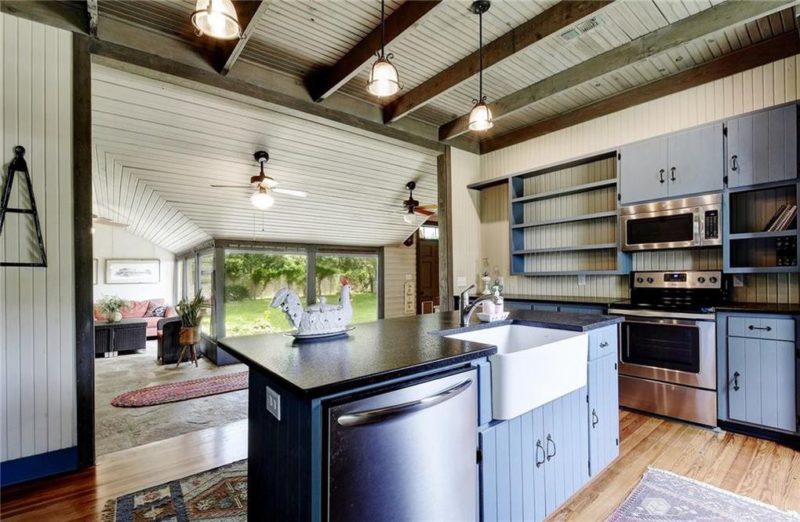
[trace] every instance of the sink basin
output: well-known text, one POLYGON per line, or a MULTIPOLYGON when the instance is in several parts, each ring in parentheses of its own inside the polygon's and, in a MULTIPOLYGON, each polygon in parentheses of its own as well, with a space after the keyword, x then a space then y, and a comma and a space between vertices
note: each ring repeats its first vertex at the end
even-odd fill
POLYGON ((448 338, 493 345, 497 346, 497 354, 490 356, 492 388, 492 417, 499 420, 511 419, 569 393, 586 385, 587 376, 588 338, 586 333, 516 325, 504 325, 444 336, 448 338))

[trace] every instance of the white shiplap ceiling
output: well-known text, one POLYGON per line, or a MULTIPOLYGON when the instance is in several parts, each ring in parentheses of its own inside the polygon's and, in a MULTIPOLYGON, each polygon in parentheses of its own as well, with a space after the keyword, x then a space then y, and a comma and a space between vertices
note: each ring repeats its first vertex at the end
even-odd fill
POLYGON ((350 245, 384 245, 403 241, 415 228, 404 223, 398 208, 407 195, 403 186, 412 178, 419 185, 414 197, 424 203, 436 202, 436 152, 312 118, 287 109, 218 96, 95 64, 92 70, 92 121, 95 158, 93 169, 95 214, 132 225, 130 230, 176 253, 211 237, 350 245), (284 187, 308 191, 307 199, 278 194, 274 206, 266 212, 256 211, 248 201, 252 190, 210 188, 210 184, 246 184, 259 170, 251 154, 260 148, 268 151, 271 157, 266 171, 284 187))

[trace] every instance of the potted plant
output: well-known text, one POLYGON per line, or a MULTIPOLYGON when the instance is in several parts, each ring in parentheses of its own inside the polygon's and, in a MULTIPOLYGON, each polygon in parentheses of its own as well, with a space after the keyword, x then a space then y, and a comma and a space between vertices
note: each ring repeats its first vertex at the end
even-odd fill
POLYGON ((203 314, 204 299, 199 291, 192 300, 182 299, 176 306, 176 310, 181 320, 182 325, 179 341, 181 345, 192 345, 200 342, 200 324, 203 314))
POLYGON ((122 319, 121 309, 128 306, 128 302, 116 296, 105 296, 97 302, 96 306, 99 312, 105 316, 107 321, 111 323, 118 322, 122 319))

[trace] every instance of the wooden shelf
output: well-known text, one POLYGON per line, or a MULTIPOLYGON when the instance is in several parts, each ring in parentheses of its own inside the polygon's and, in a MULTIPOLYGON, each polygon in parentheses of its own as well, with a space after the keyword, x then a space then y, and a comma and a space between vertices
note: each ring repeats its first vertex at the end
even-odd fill
POLYGON ((474 183, 467 185, 468 189, 480 191, 484 189, 500 185, 506 184, 510 181, 508 176, 499 177, 474 183))
POLYGON ((764 183, 753 185, 748 185, 730 188, 727 191, 732 194, 743 192, 759 191, 791 186, 800 183, 800 178, 793 178, 795 179, 790 179, 764 183))
POLYGON ((725 273, 755 274, 758 273, 797 273, 800 269, 797 265, 793 266, 781 266, 759 267, 732 267, 725 269, 725 273))
POLYGON ((797 229, 787 229, 789 230, 775 231, 768 231, 744 233, 733 233, 729 234, 729 240, 733 241, 734 240, 760 239, 765 238, 788 237, 797 235, 797 229))
POLYGON ((578 270, 576 271, 553 271, 531 272, 524 272, 516 273, 513 275, 534 276, 567 276, 590 275, 625 275, 629 273, 629 271, 612 270, 578 270))
POLYGON ((607 211, 590 214, 579 215, 542 221, 517 224, 511 227, 515 229, 535 227, 565 223, 615 217, 618 215, 616 209, 611 211, 607 211))
POLYGON ((587 251, 596 250, 617 249, 617 243, 605 243, 603 244, 592 244, 573 246, 554 247, 531 249, 512 251, 512 255, 520 255, 572 251, 587 251))
POLYGON ((580 185, 576 185, 560 189, 538 193, 512 199, 512 204, 526 203, 539 200, 550 199, 563 196, 591 191, 613 186, 617 184, 617 178, 588 183, 580 185))

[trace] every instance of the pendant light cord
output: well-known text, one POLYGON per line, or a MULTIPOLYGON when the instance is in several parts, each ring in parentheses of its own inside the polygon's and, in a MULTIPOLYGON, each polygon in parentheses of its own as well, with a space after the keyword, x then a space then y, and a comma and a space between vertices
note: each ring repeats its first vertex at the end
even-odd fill
POLYGON ((380 55, 382 59, 385 55, 384 49, 385 43, 385 38, 384 34, 385 28, 384 18, 385 6, 385 0, 381 0, 381 55, 380 55))
POLYGON ((479 98, 478 102, 481 103, 483 100, 483 59, 482 36, 482 19, 483 13, 482 9, 479 13, 479 98))

